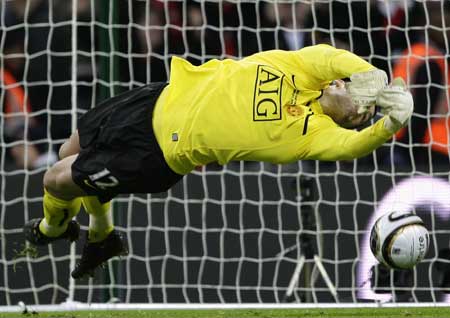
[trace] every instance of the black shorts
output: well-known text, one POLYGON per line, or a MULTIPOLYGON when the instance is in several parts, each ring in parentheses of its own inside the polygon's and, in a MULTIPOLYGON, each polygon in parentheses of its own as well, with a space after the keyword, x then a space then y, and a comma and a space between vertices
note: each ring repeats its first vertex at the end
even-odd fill
POLYGON ((127 92, 107 100, 90 110, 79 119, 78 130, 80 141, 81 151, 72 166, 72 177, 75 183, 79 186, 89 195, 98 196, 101 202, 105 202, 122 193, 156 193, 166 191, 184 177, 172 171, 166 162, 153 132, 152 121, 153 108, 166 83, 153 83, 127 92))

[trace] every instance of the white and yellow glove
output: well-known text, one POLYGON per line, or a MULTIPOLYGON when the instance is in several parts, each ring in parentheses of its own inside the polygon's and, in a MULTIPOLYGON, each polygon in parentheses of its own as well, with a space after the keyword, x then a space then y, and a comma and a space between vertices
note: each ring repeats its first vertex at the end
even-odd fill
POLYGON ((350 77, 351 82, 346 83, 346 88, 351 97, 353 102, 358 108, 358 114, 364 113, 370 109, 368 108, 375 106, 378 94, 382 89, 387 87, 388 81, 387 74, 383 71, 378 69, 374 69, 374 70, 352 74, 350 77))
POLYGON ((387 116, 384 124, 385 128, 394 133, 406 125, 412 114, 414 105, 413 98, 410 92, 406 89, 406 85, 403 79, 399 77, 395 78, 390 86, 382 90, 378 96, 376 103, 380 107, 380 111, 387 116))

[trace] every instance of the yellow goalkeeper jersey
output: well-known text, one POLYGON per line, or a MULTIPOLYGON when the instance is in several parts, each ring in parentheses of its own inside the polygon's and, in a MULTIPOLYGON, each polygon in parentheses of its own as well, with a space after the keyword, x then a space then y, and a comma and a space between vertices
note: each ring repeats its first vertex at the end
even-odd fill
POLYGON ((331 118, 324 114, 317 99, 332 80, 349 77, 353 73, 371 70, 373 66, 352 53, 325 45, 316 45, 296 51, 275 50, 258 53, 240 60, 212 60, 200 66, 193 66, 184 59, 173 57, 171 64, 170 83, 164 90, 155 107, 153 118, 155 134, 169 166, 178 174, 187 174, 197 166, 215 162, 223 165, 233 160, 264 161, 274 163, 288 163, 303 159, 334 160, 350 159, 366 155, 390 138, 392 134, 383 127, 384 119, 361 131, 350 130, 339 127, 331 118))

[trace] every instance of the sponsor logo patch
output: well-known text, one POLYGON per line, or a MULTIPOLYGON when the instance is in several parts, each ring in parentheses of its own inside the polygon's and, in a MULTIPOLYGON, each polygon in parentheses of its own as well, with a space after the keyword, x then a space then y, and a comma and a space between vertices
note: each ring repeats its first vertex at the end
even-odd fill
POLYGON ((263 65, 259 65, 257 71, 254 93, 253 106, 253 121, 266 121, 281 120, 282 116, 282 109, 281 104, 282 96, 282 85, 284 74, 277 70, 271 67, 263 65))

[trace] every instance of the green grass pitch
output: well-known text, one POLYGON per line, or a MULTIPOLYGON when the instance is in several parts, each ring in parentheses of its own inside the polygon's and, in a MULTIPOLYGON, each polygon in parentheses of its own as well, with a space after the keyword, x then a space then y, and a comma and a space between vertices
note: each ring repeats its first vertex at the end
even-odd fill
POLYGON ((286 317, 369 317, 436 317, 450 317, 450 307, 430 307, 428 308, 421 307, 417 308, 353 308, 301 309, 251 309, 231 310, 227 309, 207 310, 140 310, 118 311, 87 311, 65 312, 38 312, 16 313, 0 313, 0 318, 6 317, 10 318, 19 317, 33 317, 37 318, 46 317, 88 318, 90 317, 95 318, 99 317, 106 318, 124 317, 131 318, 143 317, 160 318, 220 318, 231 317, 235 318, 246 317, 270 318, 275 317, 279 318, 286 317))

